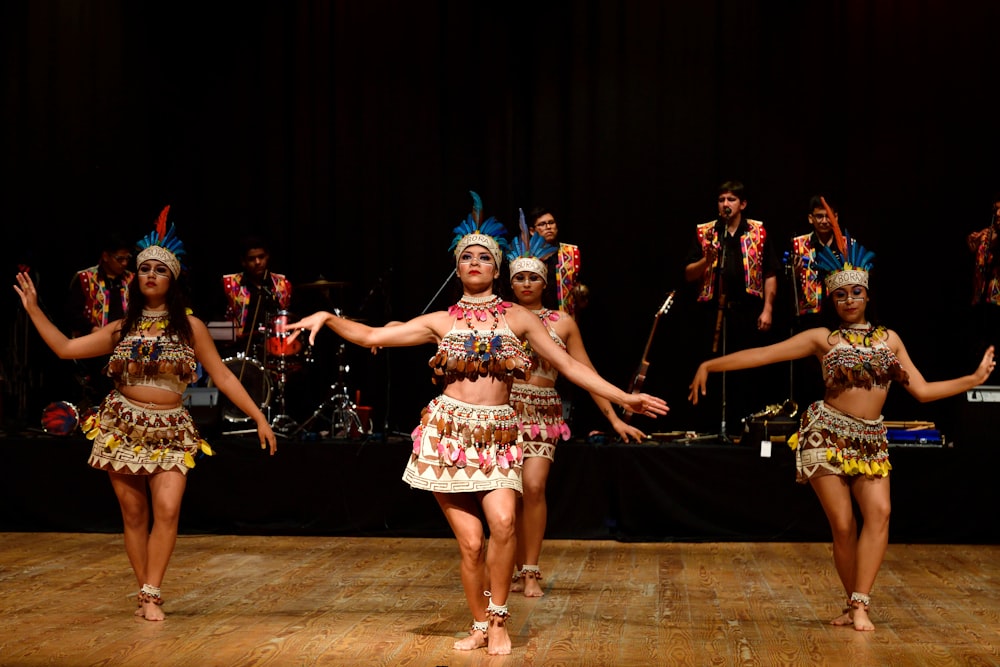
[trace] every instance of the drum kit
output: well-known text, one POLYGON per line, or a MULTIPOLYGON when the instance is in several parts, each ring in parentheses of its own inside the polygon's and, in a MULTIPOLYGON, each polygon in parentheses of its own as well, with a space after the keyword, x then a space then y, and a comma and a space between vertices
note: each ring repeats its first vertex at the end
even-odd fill
MULTIPOLYGON (((333 437, 357 436, 370 432, 370 426, 363 426, 355 401, 351 399, 346 384, 349 367, 344 361, 345 347, 342 343, 337 354, 338 369, 337 379, 329 388, 329 394, 301 425, 288 413, 286 396, 289 380, 296 381, 304 369, 314 362, 312 350, 303 336, 292 338, 293 332, 287 329, 288 324, 299 319, 287 310, 278 310, 260 318, 263 322, 258 324, 256 315, 248 330, 252 333, 235 340, 241 349, 230 356, 225 356, 223 362, 236 376, 254 401, 266 416, 276 433, 293 436, 303 433, 319 419, 329 424, 328 429, 319 429, 320 434, 325 430, 333 437)), ((224 396, 219 396, 222 420, 230 426, 224 429, 224 434, 242 434, 255 432, 255 428, 240 428, 251 421, 249 417, 224 396)), ((330 289, 345 287, 348 283, 320 280, 296 286, 299 290, 321 290, 326 301, 330 289)), ((332 308, 333 313, 342 314, 338 308, 332 308)))

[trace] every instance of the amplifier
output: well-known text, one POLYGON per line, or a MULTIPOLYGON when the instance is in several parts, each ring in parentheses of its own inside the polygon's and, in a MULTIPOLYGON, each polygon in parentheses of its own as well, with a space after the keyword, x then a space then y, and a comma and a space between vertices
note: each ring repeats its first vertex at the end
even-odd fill
POLYGON ((959 408, 960 418, 956 430, 956 444, 965 447, 985 447, 996 442, 1000 423, 1000 386, 981 385, 967 391, 965 395, 965 400, 959 408))
POLYGON ((213 433, 221 427, 221 419, 222 407, 220 403, 220 391, 216 388, 188 387, 185 391, 182 398, 183 405, 187 408, 200 431, 213 433))

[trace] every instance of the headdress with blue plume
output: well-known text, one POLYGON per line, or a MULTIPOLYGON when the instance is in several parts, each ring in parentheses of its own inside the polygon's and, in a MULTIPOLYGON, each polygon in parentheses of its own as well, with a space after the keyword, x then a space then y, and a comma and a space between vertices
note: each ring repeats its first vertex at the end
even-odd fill
POLYGON ((827 274, 824 279, 828 293, 843 286, 855 284, 868 288, 868 277, 875 256, 873 252, 866 249, 847 233, 843 232, 838 241, 843 240, 844 249, 835 251, 827 246, 821 246, 816 252, 814 263, 819 270, 823 271, 827 274))
POLYGON ((182 268, 181 257, 186 254, 182 241, 177 237, 175 227, 172 222, 167 230, 167 216, 170 208, 168 204, 161 212, 157 220, 154 230, 141 239, 137 244, 140 251, 137 256, 137 265, 151 258, 160 261, 169 267, 175 279, 179 276, 182 268))
POLYGON ((526 224, 523 209, 519 209, 519 218, 520 234, 511 241, 507 257, 509 264, 509 272, 511 277, 523 271, 529 271, 539 274, 547 284, 547 269, 544 260, 558 251, 557 247, 548 243, 541 234, 531 234, 526 224))
POLYGON ((488 249, 495 261, 495 265, 499 267, 503 256, 503 251, 507 250, 507 242, 504 237, 507 231, 503 224, 491 217, 482 222, 482 202, 477 193, 470 191, 473 199, 473 210, 461 224, 455 227, 453 231, 455 235, 448 250, 453 250, 457 261, 466 248, 473 245, 480 245, 488 249))

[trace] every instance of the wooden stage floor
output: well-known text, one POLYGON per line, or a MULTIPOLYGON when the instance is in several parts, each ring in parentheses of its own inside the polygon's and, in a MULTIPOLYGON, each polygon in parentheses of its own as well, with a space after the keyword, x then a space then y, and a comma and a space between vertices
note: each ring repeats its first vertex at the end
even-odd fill
POLYGON ((134 586, 119 535, 80 533, 0 533, 0 665, 7 667, 113 665, 241 666, 356 665, 621 665, 1000 665, 1000 546, 892 544, 873 594, 874 634, 826 624, 839 610, 840 595, 826 543, 631 543, 567 540, 547 541, 543 555, 545 597, 534 600, 511 594, 513 656, 488 658, 484 650, 460 653, 450 648, 470 623, 458 578, 452 539, 222 536, 180 536, 164 588, 166 622, 152 623, 134 617, 134 586))

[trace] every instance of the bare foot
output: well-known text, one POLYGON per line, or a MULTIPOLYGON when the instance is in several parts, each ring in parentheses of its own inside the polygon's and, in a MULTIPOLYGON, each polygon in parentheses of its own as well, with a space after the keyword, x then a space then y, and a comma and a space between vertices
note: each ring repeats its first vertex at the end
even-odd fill
POLYGON ((866 610, 862 608, 854 609, 853 622, 855 630, 860 631, 871 631, 875 630, 875 627, 871 621, 866 610))
POLYGON ((846 608, 842 614, 836 618, 830 621, 830 624, 836 626, 849 626, 853 624, 853 617, 851 608, 846 608))
POLYGON ((525 597, 534 598, 542 597, 544 593, 538 580, 531 576, 526 576, 524 580, 524 586, 523 588, 525 597))
POLYGON ((453 648, 457 650, 473 650, 487 646, 487 635, 482 630, 474 629, 470 632, 469 636, 454 643, 453 648))
POLYGON ((520 592, 525 590, 525 579, 523 574, 517 574, 512 577, 512 582, 509 590, 512 592, 520 592))
POLYGON ((151 602, 143 603, 141 610, 138 611, 136 615, 144 617, 148 621, 162 621, 166 618, 161 606, 151 602))
POLYGON ((502 617, 495 616, 491 616, 488 632, 487 649, 488 655, 510 655, 512 644, 505 625, 506 619, 502 617))

